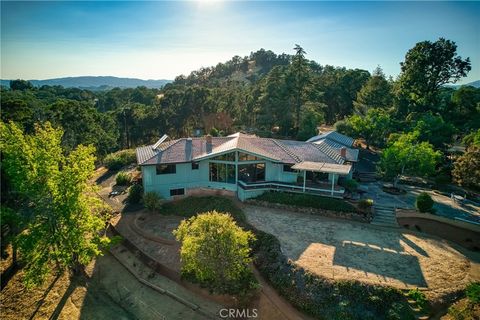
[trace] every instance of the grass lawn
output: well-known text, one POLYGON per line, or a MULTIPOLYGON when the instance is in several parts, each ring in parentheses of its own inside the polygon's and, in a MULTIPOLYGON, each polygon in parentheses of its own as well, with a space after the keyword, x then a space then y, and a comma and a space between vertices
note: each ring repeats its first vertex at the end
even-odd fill
POLYGON ((357 209, 351 204, 345 201, 337 199, 305 194, 288 193, 280 192, 267 192, 253 199, 256 200, 295 206, 300 207, 308 207, 335 211, 346 212, 357 212, 357 209))

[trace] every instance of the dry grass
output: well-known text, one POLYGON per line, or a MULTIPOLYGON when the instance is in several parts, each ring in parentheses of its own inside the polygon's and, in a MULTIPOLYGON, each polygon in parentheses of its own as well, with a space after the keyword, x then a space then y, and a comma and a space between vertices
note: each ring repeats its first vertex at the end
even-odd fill
POLYGON ((426 289, 427 296, 432 300, 464 288, 471 281, 480 279, 480 255, 459 248, 445 241, 420 234, 409 234, 394 230, 372 228, 368 225, 270 209, 249 206, 244 209, 249 221, 255 226, 278 237, 287 256, 306 269, 322 276, 338 280, 352 279, 374 284, 383 284, 403 289, 420 287, 426 289))

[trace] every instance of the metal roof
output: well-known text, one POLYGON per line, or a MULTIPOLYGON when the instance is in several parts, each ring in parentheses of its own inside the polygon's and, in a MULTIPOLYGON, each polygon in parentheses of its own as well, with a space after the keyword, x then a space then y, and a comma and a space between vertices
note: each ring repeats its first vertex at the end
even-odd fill
POLYGON ((315 144, 320 146, 325 145, 327 145, 332 148, 340 155, 341 155, 341 149, 344 148, 346 149, 346 155, 345 160, 349 161, 356 162, 358 161, 359 149, 349 148, 342 144, 338 143, 333 140, 327 139, 321 139, 321 140, 313 142, 315 144))
POLYGON ((348 164, 341 165, 337 164, 318 162, 303 161, 292 166, 292 169, 297 170, 301 170, 317 172, 334 173, 344 175, 346 175, 350 173, 352 166, 348 164))
POLYGON ((150 165, 166 163, 178 163, 196 161, 212 157, 227 152, 237 150, 249 153, 277 162, 289 164, 293 164, 306 161, 339 164, 343 164, 345 160, 336 149, 327 144, 318 144, 307 142, 288 140, 282 140, 266 138, 260 138, 255 136, 238 133, 227 137, 212 137, 212 143, 208 144, 205 137, 195 138, 183 138, 161 143, 155 150, 151 146, 141 147, 137 148, 137 160, 139 165, 150 165))
POLYGON ((339 133, 335 131, 328 131, 313 137, 307 140, 307 142, 313 142, 318 141, 324 139, 328 139, 341 144, 347 147, 352 147, 354 142, 354 139, 345 135, 339 133))

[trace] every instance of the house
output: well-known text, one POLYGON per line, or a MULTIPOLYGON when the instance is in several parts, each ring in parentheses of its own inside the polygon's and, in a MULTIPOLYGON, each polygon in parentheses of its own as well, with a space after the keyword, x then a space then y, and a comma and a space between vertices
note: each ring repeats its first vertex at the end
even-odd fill
POLYGON ((355 171, 355 165, 358 161, 359 157, 359 150, 353 147, 355 140, 352 138, 334 131, 327 131, 322 133, 307 140, 307 142, 311 142, 320 145, 325 144, 339 151, 345 159, 347 163, 351 164, 355 171))
POLYGON ((213 137, 209 136, 169 140, 166 135, 153 145, 136 148, 137 162, 141 168, 143 185, 145 192, 158 192, 165 200, 174 197, 195 194, 201 191, 222 190, 243 200, 254 197, 268 190, 276 190, 316 194, 341 198, 346 190, 339 183, 343 179, 352 177, 351 154, 344 148, 325 140, 321 143, 317 140, 309 142, 265 138, 239 133, 224 137, 213 137))

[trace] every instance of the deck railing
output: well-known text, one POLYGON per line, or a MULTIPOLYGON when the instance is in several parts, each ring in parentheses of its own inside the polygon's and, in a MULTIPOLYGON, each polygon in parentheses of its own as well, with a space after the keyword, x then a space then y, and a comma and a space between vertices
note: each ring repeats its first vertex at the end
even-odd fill
POLYGON ((253 190, 266 190, 281 191, 299 193, 304 193, 320 195, 324 196, 337 197, 343 197, 345 190, 344 188, 338 186, 338 185, 334 187, 333 192, 331 188, 319 188, 308 186, 304 187, 296 184, 275 181, 255 182, 250 182, 250 183, 239 180, 238 183, 239 187, 246 191, 253 190))

